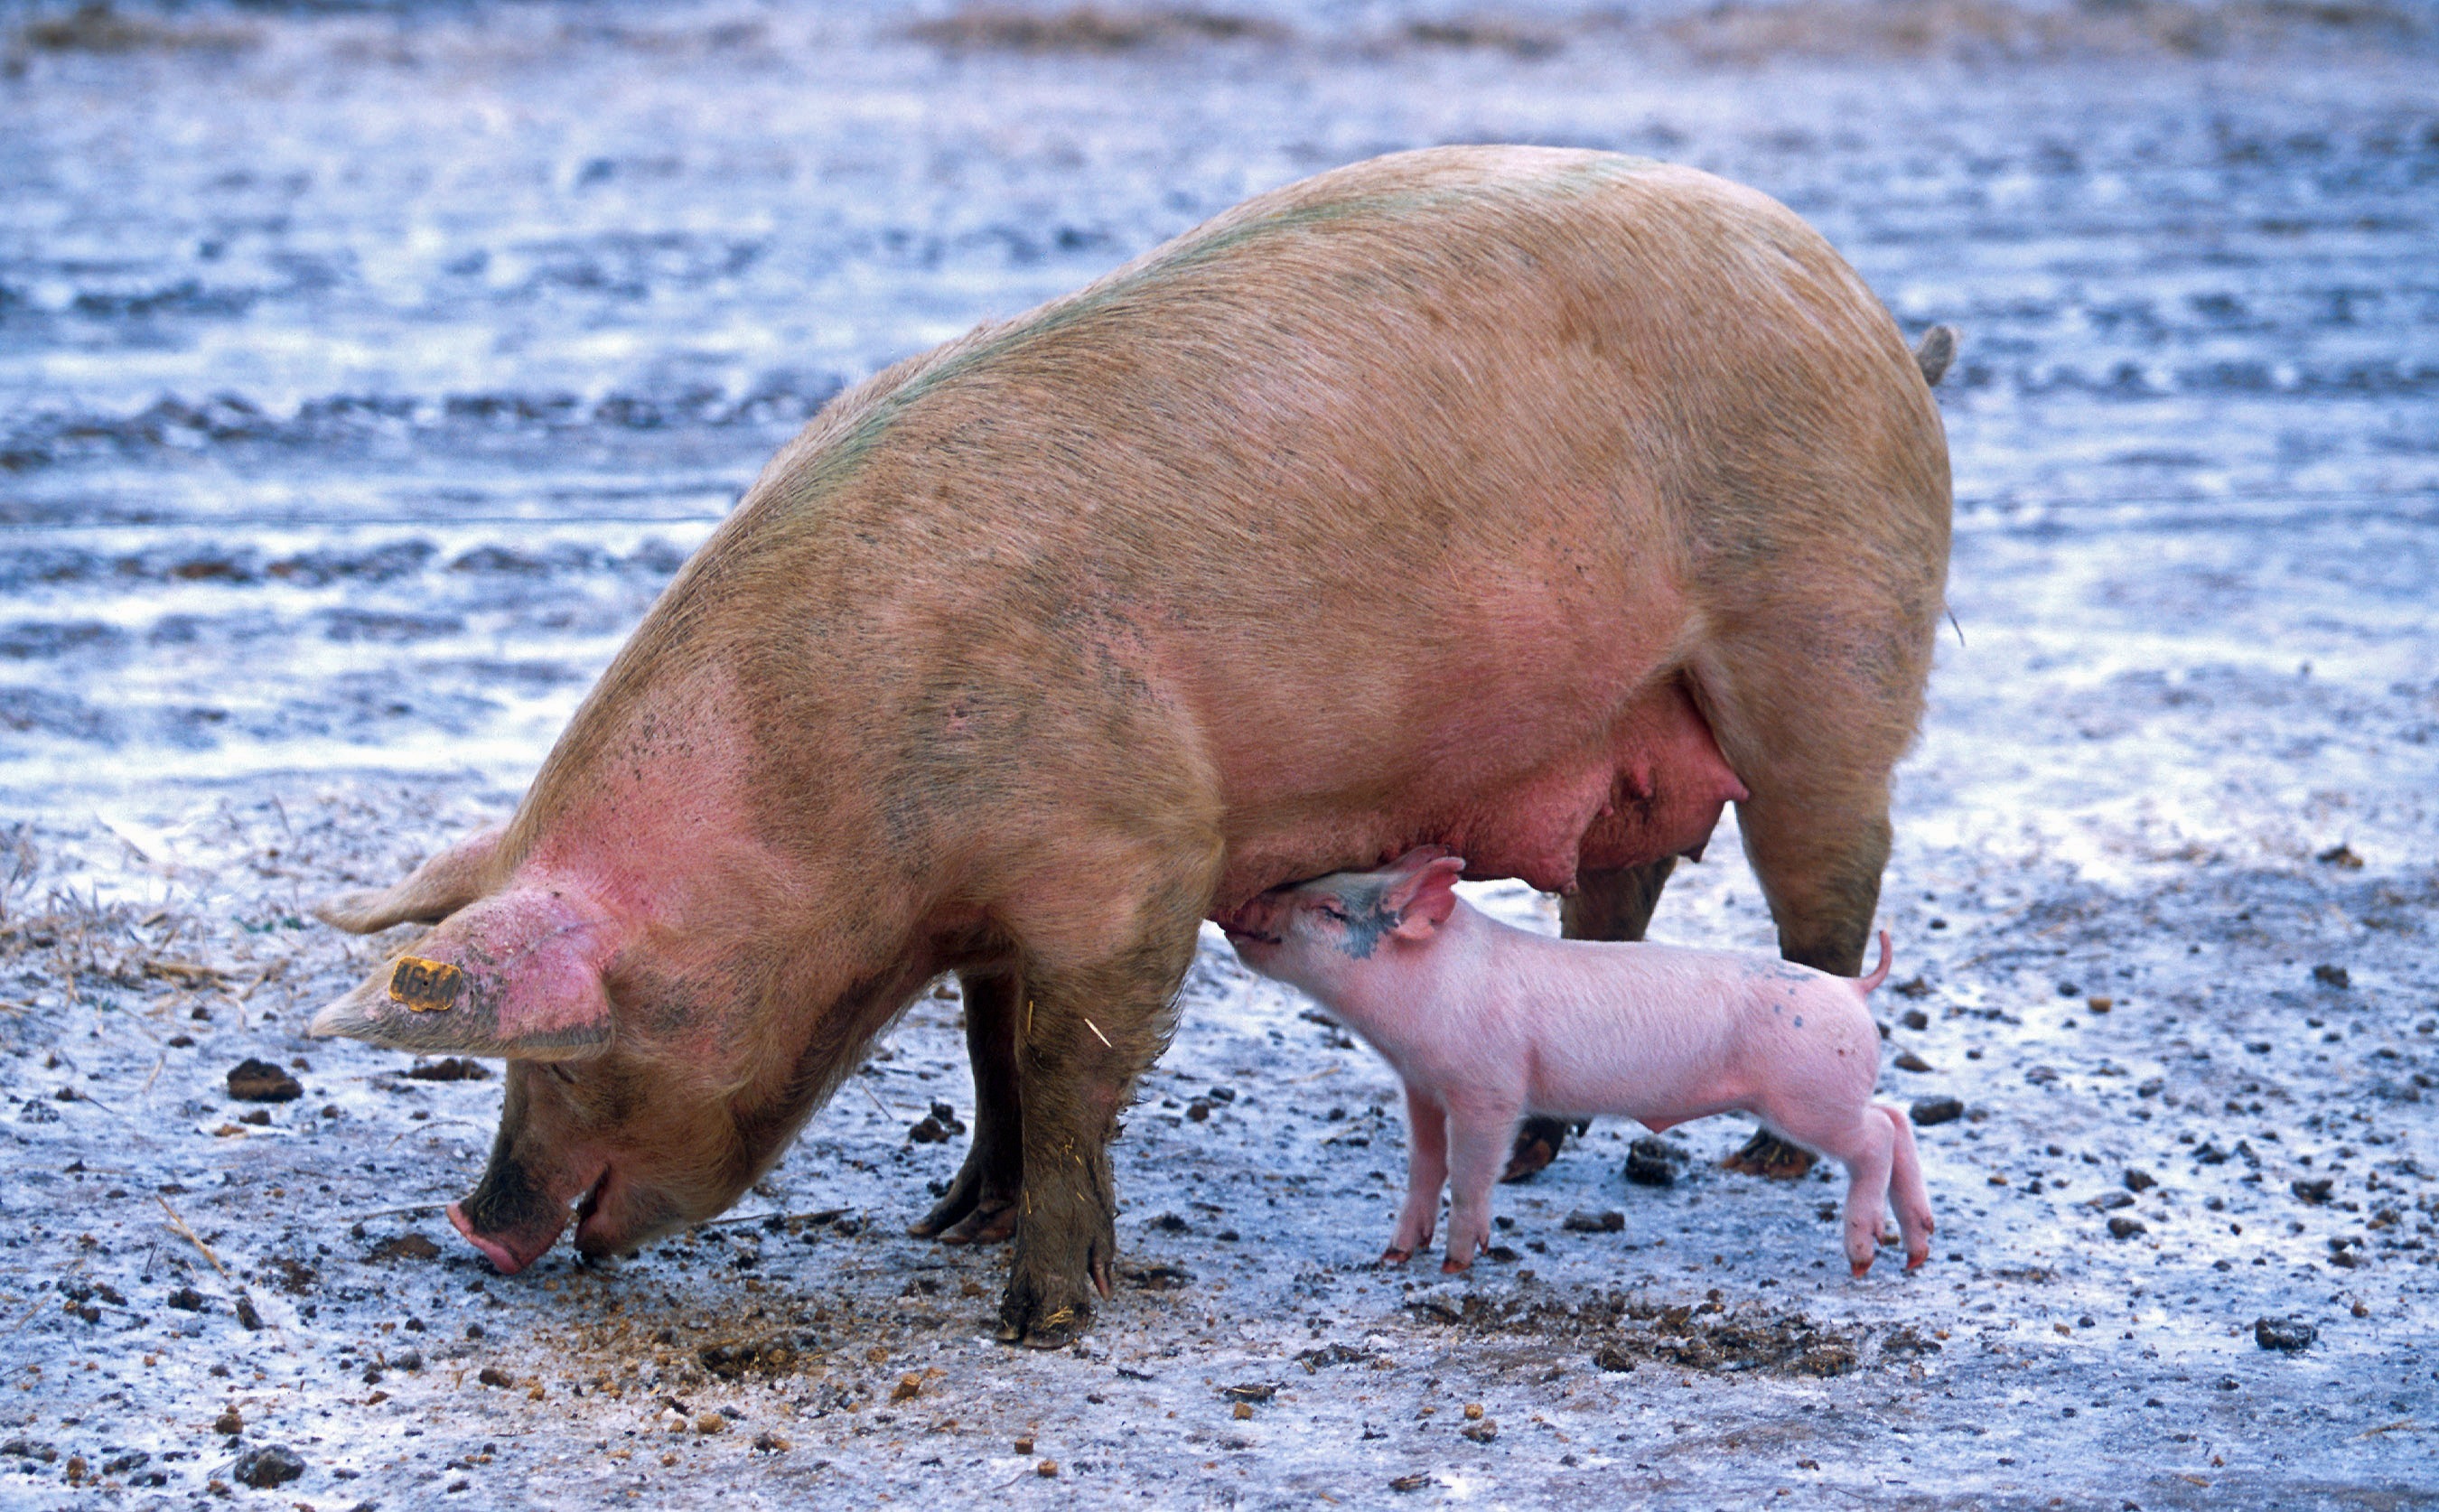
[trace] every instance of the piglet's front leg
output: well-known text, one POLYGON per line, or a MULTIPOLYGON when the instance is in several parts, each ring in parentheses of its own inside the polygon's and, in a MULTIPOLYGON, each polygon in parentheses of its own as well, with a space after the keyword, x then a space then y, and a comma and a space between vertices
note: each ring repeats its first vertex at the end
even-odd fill
POLYGON ((1491 1197, 1522 1116, 1522 1107, 1489 1108, 1465 1106, 1452 1100, 1449 1105, 1449 1182, 1451 1199, 1444 1273, 1468 1271, 1474 1257, 1488 1248, 1491 1224, 1491 1197))
POLYGON ((1384 1262, 1401 1264, 1428 1245, 1435 1227, 1441 1194, 1449 1177, 1447 1112, 1432 1097, 1408 1085, 1405 1094, 1410 1134, 1407 1193, 1391 1243, 1380 1257, 1384 1262))

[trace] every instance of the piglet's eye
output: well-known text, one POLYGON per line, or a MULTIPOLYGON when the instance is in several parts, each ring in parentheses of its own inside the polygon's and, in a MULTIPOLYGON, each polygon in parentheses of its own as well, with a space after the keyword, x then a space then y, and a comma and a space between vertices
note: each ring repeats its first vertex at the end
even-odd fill
POLYGON ((564 1084, 573 1086, 577 1079, 574 1074, 559 1063, 553 1062, 545 1062, 550 1073, 564 1084))
POLYGON ((1326 902, 1318 905, 1319 911, 1329 918, 1343 923, 1348 921, 1348 915, 1335 904, 1326 902))

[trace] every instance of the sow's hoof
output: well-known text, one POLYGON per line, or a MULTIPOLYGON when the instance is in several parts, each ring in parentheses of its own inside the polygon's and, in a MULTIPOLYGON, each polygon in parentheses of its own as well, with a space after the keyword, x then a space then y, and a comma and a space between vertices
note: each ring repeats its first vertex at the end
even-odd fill
POLYGON ((1093 1290, 1105 1299, 1111 1294, 1110 1258, 1115 1246, 1108 1236, 1085 1249, 1077 1275, 1041 1262, 1040 1249, 1030 1254, 1021 1239, 1000 1311, 999 1341, 1042 1350, 1058 1349, 1072 1343, 1085 1332, 1094 1314, 1093 1290))
POLYGON ((1765 1130, 1757 1130, 1745 1146, 1726 1158, 1721 1164, 1726 1169, 1779 1180, 1794 1180, 1807 1173, 1817 1158, 1808 1151, 1782 1140, 1765 1130))
MULTIPOLYGON (((1562 1147, 1570 1127, 1565 1120, 1537 1116, 1525 1119, 1520 1127, 1508 1160, 1500 1179, 1502 1183, 1512 1183, 1528 1180, 1552 1163, 1562 1147)), ((1589 1127, 1588 1122, 1575 1125, 1577 1133, 1589 1127)))
POLYGON ((1081 1293, 1055 1302, 1041 1290, 1012 1279, 1001 1307, 1001 1323, 997 1336, 1000 1342, 1042 1350, 1057 1350, 1074 1343, 1086 1330, 1094 1314, 1092 1305, 1081 1293))

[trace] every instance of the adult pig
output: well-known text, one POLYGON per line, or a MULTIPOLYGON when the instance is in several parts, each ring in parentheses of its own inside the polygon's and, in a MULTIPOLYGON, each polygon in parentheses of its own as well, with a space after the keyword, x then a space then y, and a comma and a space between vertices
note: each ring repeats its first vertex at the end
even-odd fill
POLYGON ((1908 1115, 1874 1099, 1880 1040, 1863 1002, 1891 968, 1887 934, 1874 974, 1854 980, 1753 954, 1656 945, 1553 939, 1490 920, 1453 894, 1463 860, 1422 846, 1384 869, 1331 876, 1271 892, 1235 911, 1223 925, 1239 956, 1256 972, 1302 988, 1390 1061, 1403 1082, 1410 1129, 1408 1193, 1384 1259, 1401 1263, 1430 1241, 1445 1185, 1451 1203, 1445 1272, 1463 1272, 1490 1242, 1492 1186, 1523 1115, 1629 1115, 1656 1131, 1722 1112, 1750 1112, 1777 1136, 1841 1160, 1848 1171, 1843 1244, 1854 1276, 1867 1272, 1893 1204, 1911 1271, 1927 1260, 1933 1223, 1908 1115))
POLYGON ((336 899, 323 916, 359 932, 418 919, 438 927, 315 1019, 316 1032, 512 1061, 490 1169, 452 1218, 505 1271, 531 1263, 578 1208, 578 1248, 611 1253, 722 1210, 765 1169, 881 1029, 938 972, 962 974, 979 1117, 966 1169, 919 1231, 1016 1238, 1001 1316, 1006 1336, 1053 1346, 1080 1330, 1114 1255, 1109 1141, 1135 1079, 1164 1044, 1201 920, 1288 881, 1374 864, 1425 842, 1461 847, 1475 874, 1582 891, 1581 907, 1629 911, 1732 799, 1788 955, 1838 971, 1858 964, 1888 845, 1888 774, 1915 729, 1943 587, 1950 505, 1943 433, 1921 370, 1873 294, 1813 231, 1764 196, 1696 171, 1589 151, 1462 147, 1371 160, 1263 195, 1065 298, 896 365, 839 398, 782 452, 662 596, 572 720, 507 826, 439 856, 389 892, 336 899))

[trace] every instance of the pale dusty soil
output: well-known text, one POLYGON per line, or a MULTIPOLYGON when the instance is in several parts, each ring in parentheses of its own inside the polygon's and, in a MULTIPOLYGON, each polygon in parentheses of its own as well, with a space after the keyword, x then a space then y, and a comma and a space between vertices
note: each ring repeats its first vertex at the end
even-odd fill
MULTIPOLYGON (((1905 7, 1895 31, 1824 5, 1627 25, 1548 9, 1420 31, 1380 9, 1313 3, 1216 41, 1202 23, 910 40, 881 9, 175 10, 42 29, 65 10, 0 18, 0 1505, 726 1504, 1340 1504, 2394 1507, 2437 1502, 2439 968, 2433 966, 2439 558, 2439 127, 2430 11, 1905 7), (307 899, 400 870, 506 806, 643 606, 767 454, 840 382, 1079 281, 1254 190, 1370 151, 1459 138, 1587 142, 1690 161, 1767 187, 1819 222, 1909 325, 1958 324, 1967 354, 1944 393, 1961 501, 1951 603, 1923 746, 1904 769, 1884 914, 1898 953, 1886 1090, 1967 1109, 1921 1136, 1941 1232, 1923 1272, 1843 1276, 1824 1183, 1769 1184, 1715 1169, 1744 1127, 1695 1125, 1673 1187, 1622 1179, 1629 1130, 1609 1124, 1502 1201, 1510 1254, 1460 1282, 1374 1268, 1403 1165, 1394 1084, 1370 1056, 1208 943, 1117 1155, 1125 1283, 1082 1349, 1041 1357, 989 1342, 1002 1258, 900 1237, 963 1148, 909 1138, 934 1102, 971 1114, 953 997, 924 999, 732 1219, 611 1266, 493 1277, 434 1210, 480 1172, 500 1082, 412 1080, 403 1057, 298 1038, 306 1014, 413 932, 354 943, 303 920, 307 899), (249 1126, 224 1077, 248 1057, 292 1068, 303 1094, 249 1126), (231 1485, 241 1454, 288 1448, 304 1472, 275 1490, 231 1485), (2315 1326, 2300 1354, 2258 1347, 2258 1318, 2315 1326)), ((1729 828, 1662 902, 1659 937, 1766 949, 1769 932, 1729 828)), ((1487 905, 1549 926, 1547 900, 1491 885, 1487 905)))

